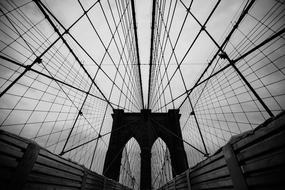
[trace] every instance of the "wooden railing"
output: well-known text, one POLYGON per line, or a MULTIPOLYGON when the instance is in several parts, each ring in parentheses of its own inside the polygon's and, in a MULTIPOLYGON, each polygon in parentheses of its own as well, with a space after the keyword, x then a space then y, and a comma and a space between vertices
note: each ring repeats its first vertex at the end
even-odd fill
POLYGON ((47 190, 50 189, 64 189, 68 190, 79 189, 83 190, 92 189, 102 189, 106 190, 111 189, 121 189, 128 190, 129 188, 125 186, 89 170, 82 166, 63 158, 48 151, 32 141, 20 137, 4 131, 0 130, 0 190, 13 189, 25 189, 29 190, 36 189, 43 189, 47 190))
POLYGON ((254 190, 266 190, 285 189, 285 114, 284 113, 268 120, 254 130, 232 137, 230 141, 213 155, 204 161, 198 164, 194 167, 177 176, 171 181, 158 189, 162 190, 172 190, 186 189, 190 190, 211 189, 226 189, 245 190, 249 189, 254 190))
MULTIPOLYGON (((194 167, 177 176, 171 181, 159 189, 161 190, 168 189, 189 189, 193 190, 198 189, 264 189, 284 189, 285 185, 285 115, 284 113, 274 118, 270 119, 252 131, 247 132, 232 138, 227 144, 206 160, 198 164, 194 167)), ((86 189, 129 189, 129 188, 85 168, 50 152, 42 148, 34 142, 0 130, 0 189, 86 189)))

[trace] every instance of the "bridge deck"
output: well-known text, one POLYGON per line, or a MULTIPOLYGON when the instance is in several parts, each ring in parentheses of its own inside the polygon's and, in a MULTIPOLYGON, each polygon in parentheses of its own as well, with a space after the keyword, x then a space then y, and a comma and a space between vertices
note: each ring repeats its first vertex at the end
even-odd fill
MULTIPOLYGON (((284 173, 285 169, 285 112, 268 120, 255 129, 233 137, 225 146, 220 149, 212 156, 179 175, 160 189, 260 189, 282 189, 285 185, 285 177, 284 173)), ((0 185, 1 189, 130 189, 125 186, 89 170, 78 164, 54 154, 41 147, 32 141, 1 130, 0 133, 0 142, 1 146, 0 153, 0 185)))

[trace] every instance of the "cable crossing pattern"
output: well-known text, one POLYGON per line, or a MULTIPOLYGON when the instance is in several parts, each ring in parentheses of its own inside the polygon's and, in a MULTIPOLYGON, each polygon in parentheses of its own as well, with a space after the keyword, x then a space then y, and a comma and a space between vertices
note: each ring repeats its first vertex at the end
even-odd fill
MULTIPOLYGON (((277 0, 260 1, 250 0, 229 1, 225 0, 208 1, 204 0, 158 0, 150 1, 151 6, 149 10, 141 10, 138 1, 133 0, 63 1, 35 0, 5 0, 0 2, 0 123, 2 129, 33 140, 51 152, 72 160, 102 175, 105 156, 108 146, 112 124, 112 109, 122 109, 126 112, 139 112, 143 109, 149 109, 153 112, 166 112, 170 109, 179 109, 181 115, 180 122, 185 150, 190 168, 212 154, 227 142, 232 136, 254 128, 269 118, 278 114, 285 108, 285 6, 283 1, 277 0), (143 11, 149 11, 149 26, 142 25, 142 18, 138 15, 143 11), (150 39, 142 39, 138 31, 145 28, 149 29, 150 39), (148 60, 141 60, 140 54, 145 51, 149 51, 148 60), (150 40, 150 49, 142 49, 144 40, 150 40)), ((131 139, 122 149, 123 155, 119 182, 132 188, 139 189, 140 179, 140 148, 135 139, 131 139)), ((173 179, 170 152, 162 139, 158 139, 152 147, 152 186, 155 190, 173 179)))

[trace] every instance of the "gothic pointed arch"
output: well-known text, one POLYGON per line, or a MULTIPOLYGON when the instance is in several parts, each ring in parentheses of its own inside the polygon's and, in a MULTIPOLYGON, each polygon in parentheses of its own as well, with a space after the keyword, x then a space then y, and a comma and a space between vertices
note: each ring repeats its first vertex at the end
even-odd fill
POLYGON ((119 182, 131 188, 136 190, 139 189, 140 183, 140 172, 141 158, 140 156, 141 152, 140 147, 137 141, 133 136, 126 144, 123 150, 122 155, 120 170, 119 182))
POLYGON ((157 189, 162 186, 173 178, 172 174, 172 170, 170 154, 169 150, 165 142, 159 137, 156 140, 153 144, 151 150, 152 157, 151 158, 151 163, 152 173, 151 171, 152 179, 152 188, 157 189))

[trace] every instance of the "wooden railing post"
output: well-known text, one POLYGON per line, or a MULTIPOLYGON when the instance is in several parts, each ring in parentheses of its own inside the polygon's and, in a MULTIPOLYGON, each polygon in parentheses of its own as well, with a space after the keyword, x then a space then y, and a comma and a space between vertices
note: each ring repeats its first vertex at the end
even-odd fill
POLYGON ((245 180, 242 172, 235 154, 230 143, 227 143, 223 148, 223 152, 227 165, 229 171, 233 184, 235 190, 248 190, 248 187, 245 180))
POLYGON ((81 190, 84 190, 85 188, 87 175, 88 173, 87 174, 87 169, 84 167, 83 166, 84 173, 82 177, 81 190))
POLYGON ((106 177, 104 177, 103 188, 103 190, 106 190, 106 177))
POLYGON ((189 176, 190 171, 189 168, 186 172, 187 184, 188 190, 191 190, 190 175, 189 176))
POLYGON ((23 189, 24 186, 35 163, 37 159, 39 153, 40 147, 35 143, 32 143, 28 144, 27 148, 14 173, 11 179, 8 189, 18 190, 23 189))
POLYGON ((168 183, 167 181, 166 186, 164 186, 166 185, 162 186, 162 189, 168 190, 169 188, 168 187, 168 183), (164 189, 164 187, 165 187, 165 188, 164 189))

